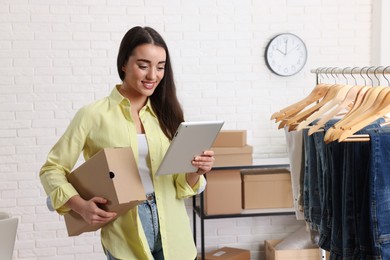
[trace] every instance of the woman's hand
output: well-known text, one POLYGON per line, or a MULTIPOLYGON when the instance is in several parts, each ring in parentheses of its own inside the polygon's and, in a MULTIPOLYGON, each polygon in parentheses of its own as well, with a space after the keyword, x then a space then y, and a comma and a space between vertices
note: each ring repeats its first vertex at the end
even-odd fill
POLYGON ((215 160, 214 156, 214 152, 210 150, 205 150, 202 154, 197 156, 192 160, 192 164, 196 167, 198 168, 197 172, 189 173, 186 174, 187 183, 192 187, 198 182, 199 178, 199 176, 205 174, 211 170, 213 166, 215 160))
POLYGON ((202 175, 210 171, 212 168, 215 160, 214 155, 214 151, 209 150, 205 150, 201 155, 196 156, 192 162, 193 165, 198 168, 198 171, 196 172, 198 175, 202 175))
POLYGON ((66 205, 76 212, 82 216, 85 221, 89 224, 102 224, 107 223, 115 218, 117 214, 114 212, 108 212, 103 210, 98 207, 98 204, 106 204, 107 200, 103 198, 99 197, 94 197, 88 201, 83 199, 78 194, 69 199, 66 205))

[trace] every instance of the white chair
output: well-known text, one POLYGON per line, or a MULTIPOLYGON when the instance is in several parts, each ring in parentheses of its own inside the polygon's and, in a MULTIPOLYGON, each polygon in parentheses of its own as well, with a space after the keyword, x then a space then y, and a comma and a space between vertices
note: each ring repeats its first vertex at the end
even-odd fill
POLYGON ((18 218, 14 218, 10 217, 10 215, 4 212, 0 212, 0 259, 5 260, 11 260, 13 255, 14 246, 16 237, 18 222, 18 218))

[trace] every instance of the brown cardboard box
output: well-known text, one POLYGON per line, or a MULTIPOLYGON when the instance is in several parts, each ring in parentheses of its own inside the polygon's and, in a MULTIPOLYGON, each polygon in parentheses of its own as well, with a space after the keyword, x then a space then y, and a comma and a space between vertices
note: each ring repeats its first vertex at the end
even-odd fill
POLYGON ((316 260, 320 259, 321 256, 321 252, 319 248, 303 249, 298 249, 280 250, 276 250, 275 247, 281 240, 266 240, 265 243, 265 250, 266 260, 316 260))
POLYGON ((243 209, 254 209, 277 208, 292 208, 293 206, 292 188, 291 183, 291 178, 289 170, 282 168, 278 169, 268 168, 263 168, 261 169, 241 170, 242 182, 243 199, 242 203, 243 209))
POLYGON ((207 182, 206 189, 204 195, 204 204, 205 202, 204 210, 205 214, 209 215, 228 214, 236 214, 241 213, 241 179, 239 170, 216 170, 210 172, 206 174, 207 182))
POLYGON ((253 160, 252 157, 253 147, 249 145, 246 145, 242 147, 211 147, 211 150, 215 151, 214 152, 214 156, 215 160, 214 165, 215 167, 222 166, 233 166, 252 165, 253 160))
POLYGON ((217 250, 210 252, 205 255, 205 260, 250 260, 250 251, 248 250, 241 249, 228 247, 224 247, 217 250))
POLYGON ((247 134, 246 130, 221 130, 217 136, 217 137, 212 146, 217 147, 242 147, 246 145, 247 143, 247 134))
MULTIPOLYGON (((115 212, 120 216, 146 199, 144 190, 133 154, 131 148, 105 148, 96 154, 83 164, 72 172, 68 177, 69 182, 74 186, 82 198, 88 200, 96 196, 102 197, 108 200, 107 204, 100 206, 103 210, 115 212)), ((104 225, 89 225, 80 215, 73 211, 71 211, 64 216, 69 236, 75 236, 84 232, 95 231, 104 225)))

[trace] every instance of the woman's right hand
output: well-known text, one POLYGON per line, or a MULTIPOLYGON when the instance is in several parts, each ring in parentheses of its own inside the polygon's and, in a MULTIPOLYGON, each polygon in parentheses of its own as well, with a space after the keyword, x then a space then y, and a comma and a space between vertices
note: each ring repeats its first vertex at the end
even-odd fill
POLYGON ((101 197, 94 197, 89 200, 85 200, 78 195, 77 195, 70 198, 66 204, 69 207, 74 211, 81 215, 85 221, 89 224, 102 224, 107 223, 113 220, 117 215, 115 212, 108 212, 100 208, 99 208, 97 204, 106 204, 107 200, 101 197))

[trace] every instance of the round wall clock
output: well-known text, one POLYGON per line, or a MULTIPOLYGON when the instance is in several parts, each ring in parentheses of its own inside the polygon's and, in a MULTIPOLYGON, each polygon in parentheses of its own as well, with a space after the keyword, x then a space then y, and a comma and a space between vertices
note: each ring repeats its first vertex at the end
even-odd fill
POLYGON ((305 44, 302 39, 295 35, 290 33, 284 33, 276 36, 270 40, 266 48, 265 53, 265 60, 268 67, 272 72, 278 75, 283 76, 290 76, 295 74, 299 72, 304 66, 306 62, 307 58, 307 49, 305 44))

